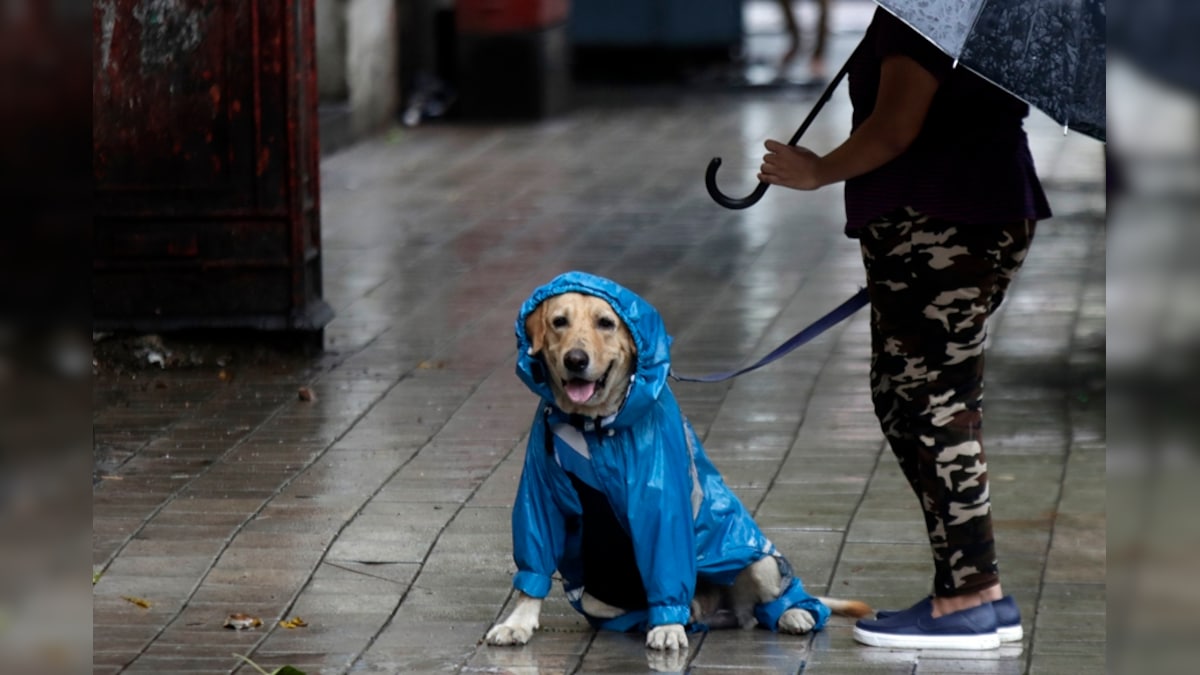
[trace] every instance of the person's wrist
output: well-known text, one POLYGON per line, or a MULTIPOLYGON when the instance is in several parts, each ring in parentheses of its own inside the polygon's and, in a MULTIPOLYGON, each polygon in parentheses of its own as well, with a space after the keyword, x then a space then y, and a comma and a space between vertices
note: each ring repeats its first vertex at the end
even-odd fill
POLYGON ((812 174, 811 177, 812 183, 809 189, 814 190, 818 189, 830 183, 827 179, 828 167, 824 157, 818 157, 814 158, 812 174))

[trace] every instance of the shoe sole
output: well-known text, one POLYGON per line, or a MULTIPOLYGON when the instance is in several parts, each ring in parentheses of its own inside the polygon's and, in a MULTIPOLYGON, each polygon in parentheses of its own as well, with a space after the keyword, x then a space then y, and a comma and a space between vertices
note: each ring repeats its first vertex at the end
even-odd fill
MULTIPOLYGON (((1019 641, 1023 639, 1023 631, 1021 623, 1018 623, 1012 626, 1002 626, 998 627, 997 632, 1000 642, 1004 643, 1019 641)), ((897 613, 898 612, 888 612, 884 613, 877 613, 877 618, 882 619, 897 613)))
POLYGON ((998 633, 974 635, 901 635, 868 631, 855 627, 853 636, 856 641, 869 646, 891 648, 962 650, 984 651, 998 648, 1001 641, 998 633))
POLYGON ((1002 643, 1019 641, 1023 639, 1023 630, 1021 624, 1016 624, 1015 626, 1005 627, 998 627, 997 634, 999 639, 1002 643))
MULTIPOLYGON (((1023 638, 1023 629, 1020 623, 1013 626, 1004 626, 998 627, 997 632, 1000 642, 1004 643, 1021 641, 1023 638)), ((884 618, 890 614, 879 615, 879 618, 884 618)))

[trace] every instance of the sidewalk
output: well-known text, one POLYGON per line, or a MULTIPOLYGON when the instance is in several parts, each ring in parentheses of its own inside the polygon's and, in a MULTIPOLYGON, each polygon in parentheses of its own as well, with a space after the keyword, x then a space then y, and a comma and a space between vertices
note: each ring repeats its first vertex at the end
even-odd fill
MULTIPOLYGON (((990 337, 987 421, 995 523, 1006 590, 1019 598, 1026 622, 1024 644, 977 655, 872 649, 853 644, 847 618, 812 636, 788 638, 757 629, 696 635, 684 660, 654 659, 638 637, 590 632, 555 588, 531 645, 517 649, 481 646, 481 639, 510 596, 509 515, 535 400, 513 374, 513 319, 526 294, 561 271, 583 269, 613 277, 657 305, 673 335, 676 370, 694 374, 729 367, 769 349, 855 291, 862 277, 857 247, 841 235, 841 191, 833 188, 806 195, 775 189, 748 211, 724 211, 706 196, 701 176, 710 157, 723 156, 720 183, 731 195, 749 191, 764 137, 787 138, 811 105, 798 91, 607 94, 557 120, 528 126, 427 126, 331 155, 322 164, 325 295, 336 312, 321 357, 165 340, 101 365, 95 379, 94 427, 98 461, 94 501, 94 668, 96 673, 249 673, 231 654, 247 654, 269 670, 288 664, 310 673, 555 672, 848 673, 1102 673, 1105 649, 1104 376, 1104 205, 1101 145, 1034 118, 1028 126, 1056 218, 1045 223, 990 337), (235 611, 262 618, 258 629, 235 631, 221 625, 235 611), (169 367, 148 365, 145 350, 161 349, 169 367), (309 625, 289 630, 277 622, 296 615, 309 625)), ((859 598, 881 609, 905 605, 926 591, 930 570, 920 513, 874 422, 867 393, 868 318, 862 312, 794 355, 728 385, 679 385, 675 391, 717 465, 813 593, 859 598)), ((848 132, 848 102, 837 96, 805 140, 826 149, 848 132)))

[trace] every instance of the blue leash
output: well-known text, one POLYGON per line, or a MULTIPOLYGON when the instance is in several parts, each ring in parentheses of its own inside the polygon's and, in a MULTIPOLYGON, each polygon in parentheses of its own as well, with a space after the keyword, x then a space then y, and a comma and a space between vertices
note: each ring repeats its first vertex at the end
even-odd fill
POLYGON ((677 375, 672 371, 669 376, 676 381, 710 383, 721 382, 760 368, 769 364, 815 338, 833 326, 852 315, 869 302, 868 290, 864 287, 846 301, 792 337, 758 361, 741 369, 698 376, 677 375))

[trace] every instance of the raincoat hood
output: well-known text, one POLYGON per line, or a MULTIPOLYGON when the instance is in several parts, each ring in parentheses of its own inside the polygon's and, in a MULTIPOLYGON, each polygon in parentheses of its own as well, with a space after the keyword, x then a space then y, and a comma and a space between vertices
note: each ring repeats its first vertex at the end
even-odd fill
POLYGON ((516 367, 517 375, 534 393, 553 406, 555 401, 541 354, 530 354, 531 342, 525 330, 526 319, 540 303, 551 297, 570 292, 576 292, 601 298, 607 301, 625 324, 632 336, 636 351, 636 366, 624 405, 614 418, 606 422, 605 427, 621 428, 632 425, 652 408, 666 387, 670 368, 670 347, 672 339, 667 333, 661 317, 654 307, 635 293, 608 279, 577 271, 562 274, 534 291, 521 307, 515 325, 518 352, 516 367))

